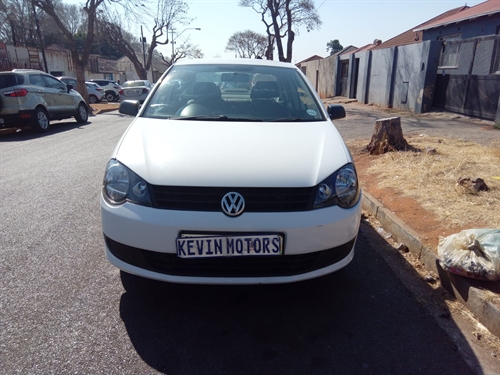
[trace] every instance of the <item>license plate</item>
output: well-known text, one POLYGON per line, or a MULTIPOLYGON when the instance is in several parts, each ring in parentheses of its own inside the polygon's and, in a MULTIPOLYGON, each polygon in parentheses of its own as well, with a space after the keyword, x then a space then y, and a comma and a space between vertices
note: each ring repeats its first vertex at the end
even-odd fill
POLYGON ((227 236, 188 236, 177 238, 176 242, 177 248, 177 256, 183 258, 198 258, 221 257, 246 256, 278 256, 282 254, 283 248, 283 237, 277 234, 267 234, 263 235, 227 236))
POLYGON ((141 92, 138 90, 127 90, 126 93, 128 95, 137 95, 141 92))

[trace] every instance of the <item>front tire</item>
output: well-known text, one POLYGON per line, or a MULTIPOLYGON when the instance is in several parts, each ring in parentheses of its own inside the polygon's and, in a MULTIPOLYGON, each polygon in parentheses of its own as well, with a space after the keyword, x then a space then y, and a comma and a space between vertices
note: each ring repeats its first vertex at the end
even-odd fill
POLYGON ((115 99, 115 93, 111 91, 109 91, 105 93, 105 97, 108 102, 110 103, 114 101, 115 99))
POLYGON ((48 130, 50 123, 48 115, 46 111, 42 108, 37 108, 35 109, 34 118, 34 129, 40 132, 44 132, 48 131, 48 130))
POLYGON ((99 102, 96 96, 94 95, 89 95, 89 103, 94 104, 99 102))
POLYGON ((88 119, 88 111, 87 107, 84 103, 80 103, 78 107, 77 114, 76 112, 75 118, 78 123, 86 123, 88 119))

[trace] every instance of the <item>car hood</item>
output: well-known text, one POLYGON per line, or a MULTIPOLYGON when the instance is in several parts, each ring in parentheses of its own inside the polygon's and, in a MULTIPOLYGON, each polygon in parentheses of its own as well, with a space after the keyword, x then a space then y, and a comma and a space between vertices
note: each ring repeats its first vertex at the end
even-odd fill
POLYGON ((137 117, 124 134, 113 155, 118 160, 148 182, 155 185, 188 186, 273 187, 303 187, 314 186, 351 160, 350 154, 337 130, 330 121, 314 122, 271 123, 247 122, 172 120, 161 120, 137 117))

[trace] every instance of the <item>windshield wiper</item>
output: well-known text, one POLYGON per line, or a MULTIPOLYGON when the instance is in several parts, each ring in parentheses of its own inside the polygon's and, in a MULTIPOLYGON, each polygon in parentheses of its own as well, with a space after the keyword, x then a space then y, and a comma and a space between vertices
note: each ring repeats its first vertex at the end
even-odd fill
POLYGON ((296 117, 287 117, 285 118, 281 118, 270 120, 268 121, 271 122, 301 122, 314 121, 318 121, 315 119, 309 120, 296 117))
POLYGON ((177 120, 188 120, 211 121, 232 121, 239 122, 237 121, 244 122, 262 122, 262 120, 260 119, 251 118, 229 117, 225 115, 219 115, 215 116, 211 115, 202 115, 198 116, 174 116, 170 117, 170 119, 177 120))

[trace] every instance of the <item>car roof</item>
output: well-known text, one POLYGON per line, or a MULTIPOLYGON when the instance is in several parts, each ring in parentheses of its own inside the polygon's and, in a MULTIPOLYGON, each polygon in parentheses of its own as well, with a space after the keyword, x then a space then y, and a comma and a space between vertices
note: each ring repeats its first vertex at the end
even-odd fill
POLYGON ((173 65, 208 65, 212 64, 223 65, 245 65, 264 66, 275 67, 292 68, 297 69, 295 65, 291 63, 287 62, 283 62, 271 60, 255 59, 245 59, 241 58, 235 59, 220 59, 216 58, 210 59, 187 59, 178 61, 173 65))
POLYGON ((34 69, 13 69, 12 72, 34 72, 47 74, 51 75, 50 74, 40 70, 34 69))

